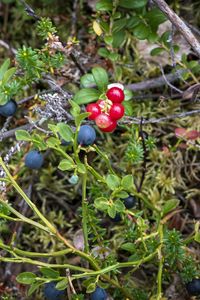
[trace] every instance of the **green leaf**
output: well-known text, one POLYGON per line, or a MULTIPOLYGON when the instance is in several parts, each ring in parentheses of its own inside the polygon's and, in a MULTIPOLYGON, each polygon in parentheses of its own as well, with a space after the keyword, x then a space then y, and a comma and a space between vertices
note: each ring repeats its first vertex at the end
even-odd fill
POLYGON ((133 92, 131 90, 125 89, 124 88, 125 99, 123 100, 127 101, 131 100, 133 97, 133 92))
POLYGON ((156 47, 158 48, 153 48, 155 49, 151 50, 150 54, 152 55, 150 56, 154 56, 158 55, 164 51, 165 51, 165 49, 160 47, 156 47))
POLYGON ((63 171, 71 170, 75 168, 75 165, 73 160, 64 159, 59 163, 58 168, 63 171))
POLYGON ((29 295, 27 296, 31 296, 42 284, 43 286, 43 282, 36 282, 32 283, 29 289, 27 294, 29 295))
POLYGON ((47 139, 46 143, 49 148, 54 148, 58 145, 60 144, 60 140, 54 137, 51 137, 47 139))
POLYGON ((165 215, 172 210, 176 208, 179 204, 179 200, 177 199, 170 199, 172 200, 168 200, 164 205, 162 209, 162 211, 163 217, 165 215))
POLYGON ((112 32, 114 33, 119 31, 125 27, 127 23, 127 18, 122 18, 118 20, 113 23, 112 32))
POLYGON ((58 131, 57 125, 52 124, 48 124, 48 129, 50 129, 55 135, 58 131))
POLYGON ((119 31, 115 33, 113 33, 113 39, 112 44, 114 48, 118 48, 123 46, 123 42, 125 41, 126 37, 126 32, 124 30, 120 30, 122 31, 119 31))
POLYGON ((40 272, 46 277, 48 278, 52 278, 54 279, 59 277, 60 275, 61 274, 57 271, 56 271, 53 269, 45 267, 41 267, 43 268, 40 268, 40 272))
POLYGON ((120 192, 116 193, 115 194, 116 197, 124 199, 128 197, 129 195, 127 192, 123 191, 118 191, 120 192))
POLYGON ((133 243, 127 242, 129 243, 122 244, 120 248, 127 251, 131 253, 133 253, 134 250, 135 252, 135 248, 133 243))
POLYGON ((123 177, 121 181, 121 184, 124 190, 128 191, 132 190, 134 185, 133 180, 133 176, 131 175, 127 175, 123 177))
POLYGON ((70 111, 73 116, 75 117, 80 114, 81 108, 80 110, 80 106, 74 101, 70 100, 69 101, 72 107, 71 111, 70 111))
POLYGON ((113 36, 109 35, 105 35, 107 36, 104 36, 104 40, 106 44, 111 45, 113 41, 113 36))
POLYGON ((113 6, 112 4, 112 0, 101 0, 97 2, 96 6, 96 10, 103 11, 112 11, 113 6))
POLYGON ((31 139, 32 139, 30 134, 28 134, 30 133, 24 130, 17 130, 15 133, 16 139, 19 141, 31 141, 31 139))
POLYGON ((1 64, 0 71, 0 82, 3 78, 4 74, 8 69, 10 65, 10 59, 6 59, 2 65, 1 64))
POLYGON ((110 52, 105 48, 99 48, 98 51, 98 55, 103 56, 101 57, 107 58, 108 57, 110 52))
POLYGON ((67 141, 68 142, 73 141, 74 134, 72 130, 69 125, 68 125, 64 123, 59 123, 58 122, 57 127, 59 134, 63 140, 67 141))
POLYGON ((82 174, 85 174, 87 170, 86 169, 85 165, 81 163, 78 163, 77 166, 77 171, 82 174))
POLYGON ((131 16, 128 20, 127 18, 127 23, 126 27, 130 29, 134 28, 136 26, 141 22, 141 18, 138 17, 140 16, 131 16))
POLYGON ((75 123, 77 127, 79 127, 82 121, 87 118, 90 114, 91 113, 86 112, 84 113, 82 113, 76 116, 75 119, 75 123))
POLYGON ((110 206, 109 206, 107 211, 108 215, 112 218, 115 218, 116 214, 116 209, 114 205, 110 206))
POLYGON ((4 75, 2 80, 2 84, 6 84, 9 80, 15 73, 16 72, 16 68, 10 68, 10 69, 6 71, 4 75))
POLYGON ((86 291, 86 293, 92 293, 96 288, 96 283, 92 283, 88 285, 86 291))
POLYGON ((120 200, 116 200, 114 203, 114 204, 116 211, 121 212, 123 212, 125 209, 124 203, 120 200))
POLYGON ((133 31, 134 35, 140 40, 143 40, 147 38, 150 33, 151 32, 149 27, 145 24, 143 23, 141 23, 135 27, 133 31))
POLYGON ((45 142, 44 143, 44 139, 43 136, 42 136, 38 134, 34 134, 33 136, 32 134, 32 142, 34 146, 35 147, 42 151, 42 150, 46 150, 47 146, 45 142))
POLYGON ((153 31, 157 31, 159 25, 167 20, 166 16, 162 13, 160 9, 156 8, 154 8, 152 9, 146 13, 145 18, 146 18, 149 25, 153 31))
POLYGON ((120 0, 119 2, 119 6, 126 8, 139 8, 143 7, 147 4, 147 0, 120 0))
POLYGON ((100 91, 102 91, 102 92, 106 90, 108 83, 108 75, 104 68, 98 67, 94 67, 96 68, 92 68, 92 74, 96 83, 96 84, 100 91))
POLYGON ((16 278, 17 282, 21 283, 22 284, 27 284, 27 285, 31 284, 35 281, 36 275, 34 273, 28 272, 22 272, 24 273, 20 273, 16 278))
POLYGON ((107 174, 106 181, 106 182, 108 186, 111 190, 115 190, 118 186, 119 188, 120 182, 119 176, 118 178, 116 175, 110 174, 108 176, 107 174))
POLYGON ((117 53, 110 52, 109 56, 107 57, 112 61, 117 61, 119 56, 117 53))
POLYGON ((87 88, 95 87, 93 86, 96 85, 96 83, 93 75, 91 74, 86 74, 82 76, 81 79, 81 83, 82 87, 87 88))
POLYGON ((68 280, 69 279, 65 278, 63 279, 56 284, 56 289, 59 290, 65 290, 67 288, 68 284, 68 280))
POLYGON ((80 90, 76 93, 76 94, 74 98, 74 102, 78 104, 86 104, 92 102, 96 100, 98 100, 99 96, 100 96, 100 92, 97 90, 95 89, 85 88, 80 90))
POLYGON ((95 207, 100 210, 103 211, 107 211, 108 205, 109 207, 108 199, 103 197, 98 197, 100 198, 96 198, 94 202, 95 207))

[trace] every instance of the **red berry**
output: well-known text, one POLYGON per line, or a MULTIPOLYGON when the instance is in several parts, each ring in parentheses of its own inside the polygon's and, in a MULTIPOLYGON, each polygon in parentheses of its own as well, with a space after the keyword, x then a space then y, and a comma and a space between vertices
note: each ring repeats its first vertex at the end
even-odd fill
POLYGON ((102 111, 104 109, 105 105, 105 100, 100 99, 96 102, 97 104, 100 108, 102 111))
POLYGON ((102 113, 100 114, 99 114, 95 120, 97 126, 102 129, 102 128, 106 128, 110 126, 112 122, 112 121, 109 115, 105 114, 106 113, 102 113))
POLYGON ((86 111, 90 113, 90 116, 89 114, 88 119, 93 120, 95 120, 97 116, 101 113, 101 110, 98 104, 96 103, 90 103, 92 104, 88 104, 86 107, 86 111))
POLYGON ((111 107, 109 112, 110 116, 113 120, 117 120, 123 117, 124 113, 124 106, 122 104, 118 103, 114 103, 111 107))
POLYGON ((108 98, 110 100, 115 103, 120 103, 124 100, 125 96, 123 90, 117 87, 113 87, 111 88, 107 91, 106 95, 108 98))
POLYGON ((114 120, 110 121, 113 123, 109 124, 111 125, 106 128, 100 128, 101 131, 106 132, 113 132, 115 129, 117 125, 117 122, 114 120))

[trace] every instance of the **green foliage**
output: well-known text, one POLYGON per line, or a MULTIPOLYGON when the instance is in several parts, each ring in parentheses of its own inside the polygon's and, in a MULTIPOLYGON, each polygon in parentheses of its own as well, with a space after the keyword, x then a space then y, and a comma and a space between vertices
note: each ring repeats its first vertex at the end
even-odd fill
POLYGON ((10 59, 8 59, 4 61, 0 68, 0 105, 2 105, 6 104, 8 100, 10 100, 12 96, 13 96, 19 91, 20 87, 16 80, 15 80, 12 79, 14 75, 16 71, 16 68, 12 67, 13 68, 9 68, 10 66, 10 59))
POLYGON ((40 18, 42 19, 38 21, 36 30, 37 30, 39 36, 40 36, 44 39, 48 38, 51 33, 52 35, 56 33, 57 32, 56 27, 53 26, 52 21, 48 18, 40 18))

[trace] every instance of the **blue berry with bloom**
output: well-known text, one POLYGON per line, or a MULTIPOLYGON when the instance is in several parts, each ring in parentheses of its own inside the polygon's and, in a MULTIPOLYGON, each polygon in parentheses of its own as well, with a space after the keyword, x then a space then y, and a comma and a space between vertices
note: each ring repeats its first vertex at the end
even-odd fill
POLYGON ((89 125, 82 125, 80 128, 80 129, 78 133, 78 140, 77 138, 78 144, 85 146, 88 146, 94 144, 96 137, 96 133, 94 129, 94 128, 89 125))
POLYGON ((91 292, 90 300, 106 300, 108 296, 107 295, 106 291, 103 289, 99 287, 98 286, 92 294, 91 292))
POLYGON ((40 152, 36 150, 31 150, 33 151, 28 152, 25 158, 25 164, 28 168, 33 169, 40 169, 43 164, 44 160, 43 156, 40 152))
POLYGON ((2 105, 0 105, 0 115, 4 116, 5 117, 13 116, 15 113, 17 109, 17 103, 13 100, 9 100, 6 104, 2 105))
POLYGON ((57 282, 48 282, 50 283, 46 283, 44 287, 44 295, 46 300, 62 300, 66 299, 66 295, 65 290, 60 290, 56 289, 56 286, 57 282))

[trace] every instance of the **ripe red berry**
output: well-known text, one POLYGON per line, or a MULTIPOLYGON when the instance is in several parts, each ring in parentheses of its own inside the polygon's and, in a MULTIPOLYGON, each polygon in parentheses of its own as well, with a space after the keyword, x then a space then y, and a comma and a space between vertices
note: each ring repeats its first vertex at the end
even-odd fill
POLYGON ((109 124, 111 125, 106 128, 100 128, 101 131, 106 132, 112 132, 116 129, 117 123, 115 120, 110 121, 113 123, 109 124))
POLYGON ((106 128, 110 126, 112 122, 112 121, 109 115, 105 114, 106 113, 102 113, 100 114, 99 114, 95 120, 97 126, 102 129, 102 128, 106 128))
POLYGON ((123 117, 124 113, 124 106, 122 104, 118 103, 114 103, 111 107, 109 112, 110 116, 113 120, 118 120, 123 117))
POLYGON ((120 103, 124 100, 125 96, 123 90, 117 87, 113 87, 111 88, 107 91, 106 95, 108 99, 115 103, 120 103))
POLYGON ((90 103, 92 104, 88 104, 86 107, 86 111, 90 113, 90 116, 89 114, 88 119, 93 120, 95 120, 97 116, 101 113, 101 109, 100 106, 96 103, 90 103))

